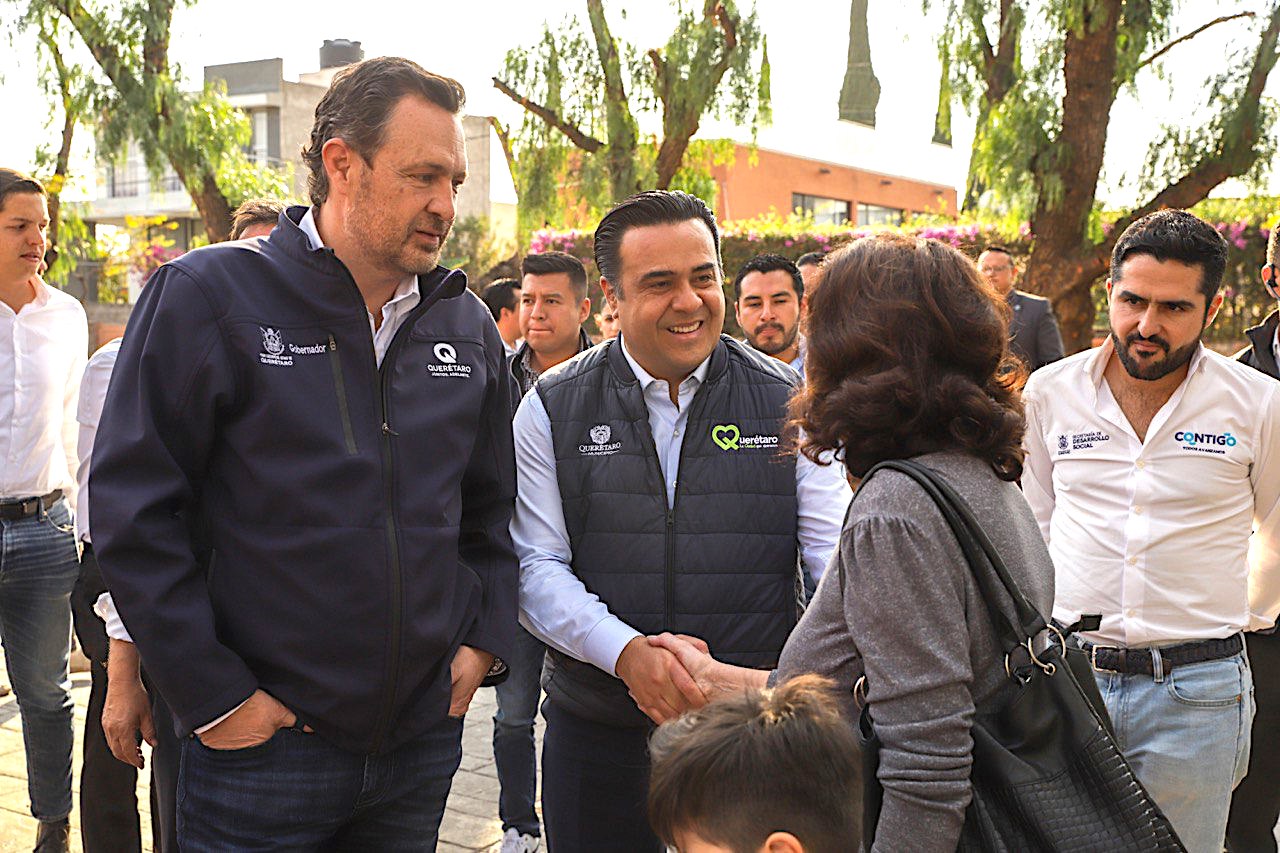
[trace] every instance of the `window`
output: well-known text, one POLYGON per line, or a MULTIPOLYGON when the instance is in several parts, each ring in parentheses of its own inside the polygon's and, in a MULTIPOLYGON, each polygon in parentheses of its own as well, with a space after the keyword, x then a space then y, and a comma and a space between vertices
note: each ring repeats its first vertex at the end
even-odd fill
POLYGON ((861 226, 880 225, 886 224, 897 225, 902 223, 904 213, 902 209, 893 208, 870 204, 858 203, 857 208, 857 224, 861 226))
POLYGON ((792 209, 797 210, 811 216, 816 224, 844 224, 850 222, 850 203, 846 201, 797 193, 792 194, 792 209))
POLYGON ((256 110, 251 113, 252 135, 248 155, 250 160, 257 164, 262 165, 267 163, 269 158, 268 127, 268 114, 266 110, 256 110))

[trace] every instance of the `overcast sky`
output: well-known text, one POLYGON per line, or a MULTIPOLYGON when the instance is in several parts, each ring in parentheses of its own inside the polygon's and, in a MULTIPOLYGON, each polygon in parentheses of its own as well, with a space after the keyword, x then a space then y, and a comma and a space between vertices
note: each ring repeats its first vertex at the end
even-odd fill
MULTIPOLYGON (((930 144, 939 72, 934 40, 939 26, 922 12, 920 0, 872 3, 870 26, 874 69, 883 86, 874 133, 835 120, 848 43, 848 0, 758 0, 759 14, 769 38, 775 123, 759 137, 763 146, 859 166, 882 172, 963 186, 972 123, 957 112, 954 151, 930 144)), ((318 49, 325 38, 360 39, 367 55, 403 55, 460 80, 468 91, 468 113, 497 115, 506 122, 519 118, 520 109, 492 87, 489 79, 500 71, 507 48, 536 42, 545 20, 557 27, 568 14, 584 14, 580 0, 408 4, 389 0, 288 2, 264 0, 249 4, 202 0, 175 15, 171 53, 189 79, 200 80, 205 65, 281 56, 287 79, 318 67, 318 49)), ((1224 58, 1252 45, 1248 22, 1234 22, 1217 27, 1171 53, 1165 80, 1147 72, 1140 81, 1138 97, 1123 94, 1112 117, 1104 190, 1110 200, 1122 204, 1134 195, 1124 179, 1135 177, 1159 123, 1204 121, 1205 76, 1224 67, 1224 58)), ((52 110, 37 88, 33 41, 20 37, 13 51, 0 51, 0 114, 7 117, 0 139, 0 163, 30 169, 37 144, 55 139, 56 128, 44 127, 52 110)), ((614 34, 646 49, 663 44, 675 18, 666 4, 653 0, 620 15, 621 2, 608 3, 614 34)), ((1179 34, 1226 12, 1263 7, 1261 0, 1185 0, 1174 31, 1179 34)), ((705 134, 729 134, 731 129, 704 124, 705 134)), ((1280 92, 1280 74, 1272 73, 1268 93, 1280 92)))

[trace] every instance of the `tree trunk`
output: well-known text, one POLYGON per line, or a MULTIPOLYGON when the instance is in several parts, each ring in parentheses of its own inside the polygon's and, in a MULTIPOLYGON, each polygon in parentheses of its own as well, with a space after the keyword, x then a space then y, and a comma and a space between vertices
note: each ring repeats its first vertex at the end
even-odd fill
POLYGON ((635 170, 638 135, 638 125, 630 110, 624 85, 619 54, 616 43, 610 32, 604 12, 602 0, 587 0, 588 13, 593 35, 605 80, 605 100, 607 139, 606 158, 608 162, 610 185, 615 203, 639 190, 635 170))
POLYGON ((867 21, 868 0, 852 0, 850 11, 850 31, 846 70, 839 102, 839 115, 841 119, 876 127, 876 110, 882 89, 873 69, 867 21))
POLYGON ((1064 341, 1071 348, 1089 340, 1090 312, 1075 306, 1077 300, 1087 301, 1089 284, 1096 276, 1094 247, 1086 243, 1087 224, 1092 211, 1107 138, 1110 108, 1114 100, 1118 25, 1122 0, 1103 0, 1085 12, 1079 28, 1067 33, 1064 57, 1065 92, 1061 131, 1051 150, 1040 156, 1049 166, 1037 165, 1033 177, 1043 187, 1055 185, 1058 192, 1041 192, 1030 222, 1034 242, 1024 278, 1024 286, 1057 302, 1065 297, 1066 313, 1059 315, 1064 341))

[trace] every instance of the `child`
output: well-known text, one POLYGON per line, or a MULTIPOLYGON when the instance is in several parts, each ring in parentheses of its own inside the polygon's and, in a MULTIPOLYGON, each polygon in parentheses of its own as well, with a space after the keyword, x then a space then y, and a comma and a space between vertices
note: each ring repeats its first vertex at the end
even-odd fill
POLYGON ((661 726, 651 738, 650 821, 658 836, 680 853, 848 853, 859 848, 861 836, 861 771, 858 744, 851 724, 839 714, 828 680, 807 674, 770 690, 756 691, 714 702, 661 726))

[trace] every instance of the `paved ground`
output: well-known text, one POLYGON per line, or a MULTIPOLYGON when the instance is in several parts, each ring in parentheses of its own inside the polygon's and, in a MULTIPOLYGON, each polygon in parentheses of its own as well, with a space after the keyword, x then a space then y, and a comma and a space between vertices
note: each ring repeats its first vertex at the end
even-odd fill
MULTIPOLYGON (((497 852, 501 837, 501 827, 497 817, 498 787, 492 752, 492 717, 494 710, 494 690, 482 688, 472 706, 464 730, 462 763, 455 780, 440 834, 439 852, 450 853, 473 851, 497 852)), ((11 694, 0 701, 0 853, 31 850, 37 823, 30 815, 20 718, 14 698, 11 694)), ((76 744, 73 789, 78 791, 82 735, 89 690, 89 674, 73 673, 73 694, 75 701, 76 744)), ((142 804, 143 838, 150 840, 147 773, 142 773, 137 794, 142 804)), ((78 795, 72 815, 72 850, 80 851, 78 795)), ((3 665, 0 661, 0 680, 5 680, 3 665)))

